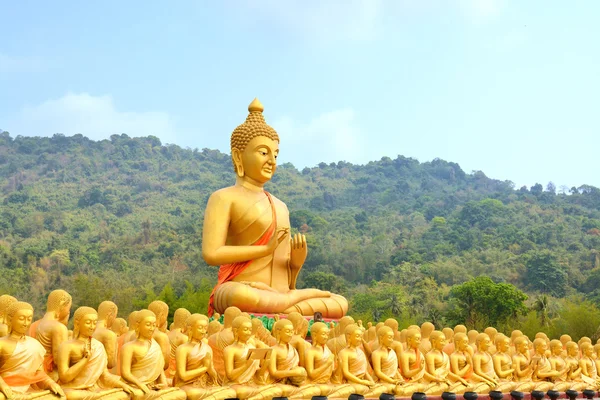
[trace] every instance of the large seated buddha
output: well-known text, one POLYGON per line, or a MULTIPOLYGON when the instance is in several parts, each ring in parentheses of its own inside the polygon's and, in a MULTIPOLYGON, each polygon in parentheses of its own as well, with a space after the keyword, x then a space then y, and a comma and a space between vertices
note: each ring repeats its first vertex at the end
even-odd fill
POLYGON ((228 307, 234 306, 245 312, 254 313, 289 313, 295 311, 305 316, 311 316, 318 311, 326 318, 342 318, 348 310, 348 302, 344 297, 317 289, 296 289, 296 280, 307 256, 306 236, 300 234, 290 235, 289 213, 285 203, 265 191, 264 186, 275 174, 279 149, 279 137, 275 130, 266 123, 262 114, 263 106, 256 98, 249 106, 249 114, 245 122, 235 129, 231 137, 231 150, 236 179, 235 185, 215 191, 209 198, 204 219, 202 253, 207 264, 220 266, 218 282, 211 295, 208 314, 215 312, 223 313, 228 307))

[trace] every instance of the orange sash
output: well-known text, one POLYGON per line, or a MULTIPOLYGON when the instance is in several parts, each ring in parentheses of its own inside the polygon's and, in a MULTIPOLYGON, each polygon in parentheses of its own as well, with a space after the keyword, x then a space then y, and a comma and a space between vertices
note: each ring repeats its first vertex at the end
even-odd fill
POLYGON ((49 373, 53 371, 54 367, 54 362, 53 355, 51 354, 47 354, 44 356, 43 365, 44 369, 46 373, 49 373))
MULTIPOLYGON (((249 260, 247 261, 221 265, 218 274, 218 281, 210 295, 208 307, 208 317, 212 316, 214 313, 214 296, 217 288, 224 283, 232 280, 239 275, 251 264, 253 260, 249 260)), ((275 232, 276 222, 276 212, 271 195, 265 191, 265 193, 270 203, 272 211, 272 223, 264 234, 252 245, 255 246, 266 245, 271 239, 275 232)))
POLYGON ((39 369, 38 371, 30 375, 24 376, 23 374, 8 376, 3 377, 4 382, 9 386, 22 386, 29 385, 43 381, 47 379, 48 375, 39 369))

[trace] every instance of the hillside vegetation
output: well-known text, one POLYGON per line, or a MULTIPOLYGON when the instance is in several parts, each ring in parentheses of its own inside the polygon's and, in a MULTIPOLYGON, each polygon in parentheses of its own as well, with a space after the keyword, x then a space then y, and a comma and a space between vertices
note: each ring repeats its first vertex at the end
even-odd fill
MULTIPOLYGON (((561 188, 560 194, 552 183, 517 189, 510 182, 491 179, 482 172, 465 173, 458 164, 438 159, 424 163, 401 156, 358 165, 341 162, 297 170, 292 164, 281 164, 267 189, 289 205, 292 229, 307 234, 310 254, 301 274, 300 285, 328 289, 346 295, 351 301, 353 314, 369 321, 395 316, 405 325, 430 319, 439 326, 461 322, 480 329, 488 324, 549 332, 582 329, 581 334, 593 335, 600 322, 600 210, 600 189, 586 185, 576 188, 561 188)), ((229 155, 211 149, 184 149, 175 145, 163 146, 157 137, 131 138, 126 135, 112 135, 110 140, 92 141, 83 136, 13 137, 7 132, 0 132, 0 290, 31 302, 41 315, 48 291, 61 286, 74 296, 74 305, 96 305, 103 299, 114 299, 122 315, 160 296, 174 308, 184 305, 193 311, 205 311, 209 292, 215 282, 217 269, 206 265, 201 256, 202 215, 209 195, 216 189, 233 184, 234 176, 229 155)))

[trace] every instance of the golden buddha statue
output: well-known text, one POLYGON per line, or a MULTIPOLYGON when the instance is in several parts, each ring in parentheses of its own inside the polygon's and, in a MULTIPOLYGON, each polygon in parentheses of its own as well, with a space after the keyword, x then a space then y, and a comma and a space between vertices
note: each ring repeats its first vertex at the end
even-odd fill
POLYGON ((320 395, 321 391, 319 387, 306 382, 307 374, 305 368, 301 367, 299 363, 300 359, 297 351, 295 347, 290 344, 295 332, 294 326, 290 320, 284 319, 276 322, 273 331, 274 335, 278 342, 272 349, 268 363, 268 374, 266 378, 266 384, 276 384, 282 391, 282 397, 296 396, 300 398, 310 398, 320 395))
POLYGON ((494 371, 497 377, 498 385, 496 390, 503 392, 511 392, 517 385, 513 379, 514 369, 512 366, 512 358, 509 352, 511 342, 509 338, 502 334, 495 334, 496 351, 493 357, 494 371))
POLYGON ((596 369, 598 371, 600 371, 600 343, 598 343, 593 346, 595 359, 596 369))
POLYGON ((118 342, 117 334, 112 331, 111 329, 118 312, 118 308, 116 304, 111 301, 103 301, 98 307, 98 313, 96 329, 93 335, 93 338, 100 342, 104 346, 107 355, 108 369, 111 370, 116 366, 117 360, 118 342))
MULTIPOLYGON (((213 316, 214 318, 213 320, 209 322, 209 326, 207 332, 207 338, 211 337, 212 335, 217 333, 221 331, 223 327, 223 325, 219 322, 219 318, 213 316)), ((214 314, 220 317, 221 316, 217 313, 214 314)))
POLYGON ((47 310, 43 318, 35 323, 37 327, 31 326, 30 331, 46 350, 46 354, 44 360, 44 367, 47 374, 54 380, 58 380, 58 374, 54 360, 57 356, 59 347, 62 343, 68 340, 68 331, 66 325, 69 319, 72 302, 71 296, 65 291, 59 289, 51 292, 48 297, 47 304, 47 310))
POLYGON ((229 307, 224 311, 223 329, 208 338, 208 343, 212 349, 213 353, 213 361, 214 367, 219 375, 223 378, 225 375, 224 356, 224 349, 228 346, 234 343, 235 339, 233 329, 233 321, 241 315, 241 310, 236 307, 229 307))
POLYGON ((305 339, 305 328, 308 329, 308 322, 299 312, 293 312, 287 315, 287 319, 293 324, 294 329, 294 333, 290 342, 290 345, 295 348, 298 353, 299 357, 299 365, 304 367, 304 356, 307 349, 310 345, 305 339))
POLYGON ((188 400, 201 400, 203 399, 220 400, 237 397, 235 390, 227 386, 220 386, 220 379, 215 370, 212 364, 212 350, 209 345, 203 341, 206 335, 209 323, 206 316, 199 314, 193 314, 187 320, 185 329, 189 338, 188 342, 178 346, 175 353, 176 367, 176 372, 173 382, 174 386, 178 387, 186 393, 188 400))
POLYGON ((517 385, 515 389, 522 392, 530 392, 536 388, 536 382, 532 382, 532 377, 535 366, 531 361, 529 351, 529 341, 527 337, 523 336, 519 336, 513 340, 514 350, 514 355, 512 356, 514 369, 514 378, 517 385))
POLYGON ((486 327, 484 331, 488 336, 490 338, 491 342, 488 352, 489 354, 493 355, 495 354, 497 350, 495 345, 496 341, 496 337, 498 333, 497 329, 493 327, 486 327))
MULTIPOLYGON (((171 379, 175 376, 176 370, 176 361, 175 359, 176 349, 181 345, 188 342, 189 338, 186 334, 186 322, 191 315, 190 311, 184 308, 178 308, 175 312, 172 326, 167 336, 168 336, 170 347, 170 362, 166 372, 167 379, 171 379)), ((204 332, 203 337, 205 336, 206 332, 204 332)))
POLYGON ((468 382, 451 371, 450 358, 443 350, 444 346, 447 344, 445 335, 440 331, 434 331, 429 335, 431 347, 425 356, 426 367, 427 375, 425 376, 426 380, 430 385, 424 391, 430 395, 439 395, 445 391, 461 394, 470 390, 470 386, 468 382), (431 379, 432 376, 436 379, 431 379))
POLYGON ((554 377, 550 379, 554 382, 554 390, 561 392, 571 389, 580 391, 585 389, 585 383, 575 383, 570 381, 569 372, 570 368, 562 356, 563 349, 563 345, 560 340, 552 340, 550 343, 550 350, 551 354, 548 359, 552 370, 559 373, 554 377))
POLYGON ((335 336, 329 339, 327 345, 336 357, 340 351, 344 349, 347 345, 346 340, 347 336, 345 333, 346 328, 350 325, 354 324, 354 319, 350 316, 343 316, 339 321, 335 328, 335 336))
POLYGON ((406 350, 402 351, 399 357, 401 375, 405 378, 405 382, 402 386, 403 392, 407 394, 415 392, 424 392, 428 385, 424 378, 426 371, 425 359, 419 348, 420 348, 421 335, 418 327, 408 329, 406 335, 406 350))
POLYGON ((479 334, 479 332, 475 330, 470 330, 467 332, 468 342, 469 340, 469 345, 473 350, 474 353, 473 354, 477 351, 477 347, 476 340, 477 342, 477 337, 479 334))
MULTIPOLYGON (((322 322, 315 322, 311 328, 312 346, 306 350, 305 366, 308 383, 315 385, 319 388, 321 396, 327 396, 330 398, 347 398, 350 394, 354 393, 354 388, 351 384, 335 385, 332 382, 334 372, 335 360, 335 356, 327 346, 326 344, 329 338, 329 329, 328 325, 322 322)), ((291 396, 292 399, 301 398, 298 396, 291 396)))
POLYGON ((490 386, 493 386, 491 379, 474 372, 474 365, 473 356, 471 355, 472 349, 469 344, 469 341, 466 332, 459 331, 454 333, 454 345, 455 351, 450 355, 451 371, 457 376, 468 383, 470 390, 479 393, 485 393, 490 391, 490 386))
POLYGON ((430 322, 425 322, 420 326, 421 338, 421 343, 420 348, 421 352, 425 355, 430 351, 432 346, 430 340, 430 335, 435 331, 435 326, 430 322))
POLYGON ((0 339, 0 396, 6 399, 25 400, 35 399, 42 400, 56 399, 59 397, 64 398, 65 394, 57 383, 47 376, 43 367, 43 362, 46 351, 38 341, 26 335, 30 327, 33 315, 33 309, 30 304, 16 301, 12 303, 5 312, 5 321, 8 326, 8 335, 0 339))
POLYGON ((129 399, 129 394, 133 393, 132 388, 120 380, 119 376, 111 374, 107 368, 108 357, 103 344, 93 336, 99 318, 97 312, 91 307, 80 307, 74 312, 73 325, 73 339, 62 343, 59 347, 58 357, 56 361, 60 384, 68 400, 97 400, 101 399, 124 400, 129 399))
POLYGON ((124 344, 121 350, 120 359, 120 369, 122 379, 133 387, 133 400, 152 400, 156 399, 167 400, 186 400, 186 393, 178 388, 169 388, 164 371, 165 362, 161 347, 153 337, 157 328, 157 318, 151 310, 141 310, 136 315, 137 322, 135 330, 136 334, 136 340, 124 344))
POLYGON ((378 332, 378 345, 376 350, 371 353, 371 358, 373 369, 373 378, 375 382, 378 382, 386 386, 386 393, 399 394, 398 386, 405 381, 400 374, 399 367, 398 352, 402 352, 402 348, 399 343, 394 340, 394 332, 392 328, 388 326, 382 326, 378 332))
POLYGON ((545 392, 554 388, 555 385, 553 381, 555 379, 560 375, 560 371, 554 371, 550 362, 547 357, 547 341, 542 337, 538 337, 533 342, 534 354, 531 361, 534 366, 532 377, 532 381, 536 383, 535 390, 537 390, 545 392))
POLYGON ((0 296, 0 337, 4 337, 4 336, 8 335, 8 325, 6 319, 6 314, 11 304, 12 304, 18 301, 15 297, 5 294, 0 296))
POLYGON ((574 341, 570 341, 566 343, 566 356, 564 359, 569 368, 568 378, 572 385, 572 389, 576 390, 575 387, 577 386, 586 388, 587 384, 584 379, 582 375, 582 368, 580 364, 580 359, 579 346, 574 341))
POLYGON ((347 326, 345 330, 346 342, 346 347, 338 353, 338 359, 339 365, 335 382, 341 384, 351 384, 354 389, 354 393, 363 395, 366 397, 378 397, 387 390, 387 386, 374 381, 369 372, 369 364, 365 354, 361 348, 363 337, 362 339, 363 332, 355 323, 347 326))
POLYGON ((567 343, 571 342, 572 340, 571 336, 567 334, 562 334, 559 339, 561 343, 563 346, 563 350, 561 354, 563 358, 567 357, 567 343))
POLYGON ((268 399, 281 396, 282 392, 281 388, 274 384, 266 385, 265 380, 270 359, 260 358, 255 358, 250 351, 256 348, 248 342, 252 334, 252 324, 250 319, 244 316, 238 316, 233 321, 231 327, 234 337, 234 342, 225 348, 223 352, 225 377, 224 375, 224 383, 236 391, 236 397, 240 399, 247 399, 251 400, 268 399))
POLYGON ((586 385, 586 389, 598 390, 599 386, 599 379, 595 361, 593 358, 594 354, 594 350, 591 342, 585 341, 581 344, 581 351, 582 355, 580 359, 581 373, 581 378, 586 385))
POLYGON ((169 312, 169 306, 164 302, 159 300, 155 300, 148 305, 148 309, 154 313, 156 317, 156 328, 154 331, 154 338, 159 345, 163 354, 165 370, 169 369, 171 353, 171 349, 168 336, 166 332, 168 314, 169 312))
POLYGON ((249 114, 245 122, 235 129, 231 137, 232 160, 236 174, 236 184, 215 192, 210 196, 205 213, 202 243, 203 256, 208 265, 220 265, 218 282, 211 295, 209 303, 209 316, 214 311, 221 312, 233 305, 244 311, 256 313, 288 313, 296 311, 305 316, 312 316, 317 310, 326 318, 341 318, 348 310, 348 301, 341 296, 317 289, 296 289, 296 280, 307 256, 307 245, 305 236, 300 234, 289 237, 290 224, 288 210, 284 203, 264 190, 264 185, 272 178, 276 168, 279 149, 279 137, 273 128, 267 125, 262 114, 263 107, 256 98, 248 108, 249 114))

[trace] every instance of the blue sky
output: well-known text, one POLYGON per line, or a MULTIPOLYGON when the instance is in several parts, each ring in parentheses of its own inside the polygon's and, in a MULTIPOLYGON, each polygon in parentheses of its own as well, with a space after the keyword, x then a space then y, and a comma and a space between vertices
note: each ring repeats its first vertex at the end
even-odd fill
POLYGON ((106 138, 117 132, 134 136, 157 135, 162 141, 187 147, 216 148, 229 153, 229 134, 247 115, 247 106, 255 96, 265 105, 265 118, 281 135, 281 160, 301 167, 339 160, 360 163, 400 154, 426 162, 437 157, 459 163, 465 171, 480 170, 493 178, 513 181, 517 186, 553 182, 558 186, 600 185, 600 100, 600 30, 597 23, 600 1, 500 0, 235 0, 219 2, 178 0, 174 2, 154 1, 51 2, 35 1, 7 1, 0 4, 0 127, 13 135, 46 136, 59 132, 70 136, 78 132, 94 139, 106 138))

